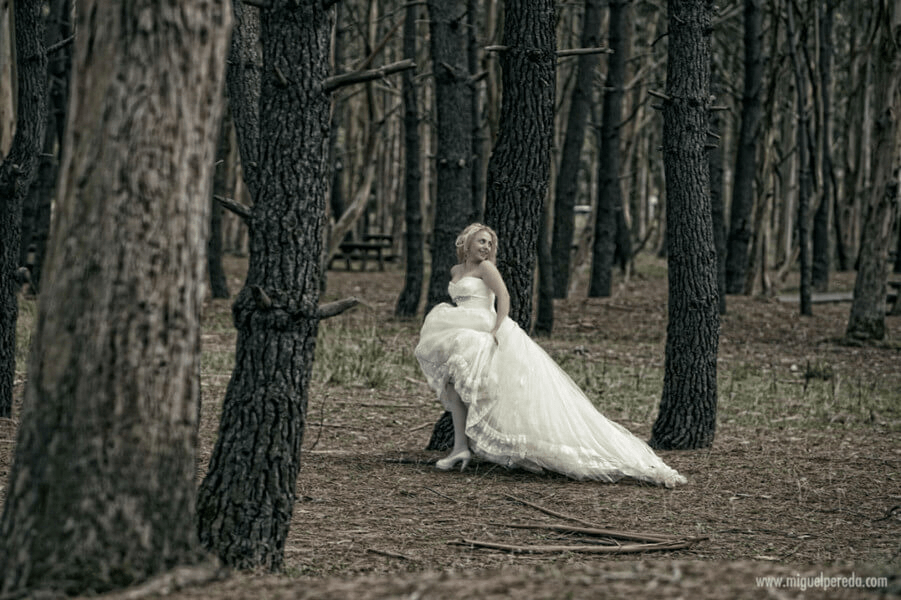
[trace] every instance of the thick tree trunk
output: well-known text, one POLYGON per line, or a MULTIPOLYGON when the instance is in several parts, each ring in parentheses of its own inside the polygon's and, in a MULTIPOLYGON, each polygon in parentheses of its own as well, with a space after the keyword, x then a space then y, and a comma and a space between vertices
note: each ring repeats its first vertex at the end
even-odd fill
POLYGON ((480 53, 478 8, 481 3, 477 0, 467 0, 467 56, 468 66, 471 77, 470 84, 471 88, 470 107, 472 130, 471 146, 472 150, 471 187, 472 209, 470 220, 474 222, 482 220, 484 211, 485 191, 485 154, 488 140, 483 133, 481 103, 480 84, 477 80, 479 76, 479 61, 480 53))
POLYGON ((874 185, 873 198, 865 217, 854 296, 846 333, 847 338, 861 340, 881 340, 885 335, 887 256, 893 241, 894 226, 898 211, 899 193, 898 169, 901 152, 901 33, 901 7, 890 1, 881 16, 875 47, 876 56, 875 77, 876 103, 874 185))
POLYGON ((510 316, 526 331, 530 331, 534 266, 543 204, 549 187, 550 153, 553 135, 556 55, 555 22, 555 3, 551 0, 507 0, 505 7, 503 45, 500 60, 502 68, 502 99, 499 131, 489 164, 485 221, 495 229, 499 237, 498 267, 504 278, 511 297, 510 316))
MULTIPOLYGON (((574 210, 578 193, 578 178, 582 163, 581 157, 587 124, 593 98, 594 82, 599 55, 590 53, 579 55, 576 68, 575 85, 572 93, 558 172, 556 178, 554 195, 552 257, 554 293, 554 298, 567 298, 570 280, 572 248, 574 240, 574 210)), ((584 0, 583 28, 580 37, 581 46, 585 48, 600 47, 601 0, 584 0)))
POLYGON ((726 268, 726 287, 728 292, 734 294, 744 293, 749 248, 751 236, 751 221, 755 198, 755 185, 757 144, 762 116, 761 92, 763 72, 765 64, 762 50, 763 22, 762 0, 744 0, 744 87, 742 103, 741 125, 737 149, 731 206, 726 268))
POLYGON ((592 256, 592 263, 588 297, 609 297, 612 289, 612 268, 614 260, 618 222, 622 212, 622 196, 619 178, 620 156, 620 130, 622 118, 622 102, 624 94, 627 41, 626 36, 628 18, 627 14, 628 2, 624 0, 610 0, 609 45, 613 51, 608 60, 608 69, 603 103, 598 168, 598 193, 596 207, 592 256))
POLYGON ((16 326, 18 314, 17 292, 22 281, 18 272, 20 254, 22 209, 37 168, 39 153, 42 147, 46 122, 46 55, 44 47, 44 22, 41 14, 43 3, 35 0, 22 0, 14 4, 15 36, 17 63, 18 109, 15 134, 8 154, 0 164, 0 270, 0 417, 11 417, 15 364, 16 326))
POLYGON ((462 0, 429 0, 430 42, 435 80, 435 89, 437 120, 437 149, 436 153, 437 189, 431 250, 431 273, 427 296, 426 312, 440 302, 449 300, 447 289, 451 268, 457 261, 454 243, 456 238, 469 222, 472 209, 472 127, 470 104, 472 91, 466 51, 468 41, 465 24, 466 2, 462 0))
MULTIPOLYGON (((413 70, 405 70, 402 76, 402 91, 404 106, 404 184, 405 206, 404 219, 406 228, 404 244, 406 262, 405 267, 405 284, 395 306, 395 315, 399 317, 408 317, 416 315, 421 298, 424 274, 423 221, 422 215, 420 151, 419 120, 417 93, 413 70)), ((417 5, 411 4, 406 7, 403 34, 403 53, 405 59, 416 59, 416 22, 418 10, 417 5)))
POLYGON ((663 111, 663 157, 666 174, 668 270, 668 320, 663 391, 658 417, 653 427, 650 446, 660 449, 689 449, 709 447, 713 441, 716 423, 718 330, 719 324, 716 272, 716 254, 713 241, 709 189, 709 170, 706 146, 709 115, 710 32, 713 0, 668 0, 669 31, 666 94, 663 111))
POLYGON ((192 2, 145 2, 125 7, 103 2, 88 2, 79 13, 73 94, 45 292, 41 295, 16 454, 0 530, 0 594, 45 590, 69 594, 96 593, 136 583, 179 564, 195 563, 203 557, 194 526, 197 418, 199 407, 200 320, 210 185, 220 109, 229 17, 221 2, 199 0, 192 2))
MULTIPOLYGON (((231 93, 234 120, 258 118, 258 168, 255 187, 249 187, 254 196, 250 227, 250 257, 245 285, 237 297, 232 311, 237 332, 235 367, 224 400, 218 439, 198 499, 198 517, 201 542, 229 565, 240 568, 281 569, 293 509, 310 379, 319 320, 318 311, 328 170, 329 98, 322 85, 328 74, 329 44, 334 14, 318 0, 291 2, 280 0, 260 9, 260 37, 265 69, 261 72, 259 112, 251 105, 238 108, 237 96, 231 93)), ((246 162, 245 150, 252 140, 239 136, 242 158, 246 162)), ((242 122, 241 136, 255 129, 252 123, 242 122)), ((244 42, 251 42, 246 30, 238 33, 244 42)))

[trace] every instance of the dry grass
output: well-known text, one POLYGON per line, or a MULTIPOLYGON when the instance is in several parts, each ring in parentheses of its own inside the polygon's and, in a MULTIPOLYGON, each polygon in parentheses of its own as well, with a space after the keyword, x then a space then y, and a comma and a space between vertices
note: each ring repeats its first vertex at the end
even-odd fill
MULTIPOLYGON (((327 300, 354 294, 371 304, 322 324, 293 522, 286 550, 286 572, 278 576, 245 572, 206 587, 181 590, 171 598, 348 598, 423 597, 533 598, 658 597, 662 598, 783 597, 870 598, 873 593, 860 589, 758 588, 757 576, 889 576, 899 594, 901 569, 901 404, 897 317, 888 320, 895 339, 877 347, 848 347, 837 344, 846 323, 848 304, 816 305, 814 318, 800 318, 795 307, 769 300, 730 296, 721 334, 719 426, 714 446, 704 451, 663 453, 665 460, 689 478, 689 485, 672 491, 628 482, 615 484, 579 483, 552 474, 534 475, 477 463, 465 472, 441 473, 430 464, 440 455, 422 450, 440 410, 411 357, 420 321, 397 321, 391 315, 403 273, 330 273, 327 300), (560 521, 510 499, 510 494, 605 527, 707 539, 688 550, 631 555, 513 554, 451 544, 464 537, 522 545, 574 542, 574 537, 546 531, 511 528, 509 524, 560 521)), ((611 299, 583 299, 584 294, 557 303, 555 337, 540 342, 579 382, 605 413, 647 439, 660 396, 665 328, 665 277, 661 262, 644 258, 637 276, 619 284, 611 299)), ((205 318, 201 466, 209 457, 233 357, 234 338, 227 301, 209 302, 205 318)), ((14 421, 0 421, 0 486, 8 474, 14 421)), ((242 261, 231 260, 232 290, 239 288, 242 261)), ((841 274, 834 286, 850 286, 851 276, 841 274)))

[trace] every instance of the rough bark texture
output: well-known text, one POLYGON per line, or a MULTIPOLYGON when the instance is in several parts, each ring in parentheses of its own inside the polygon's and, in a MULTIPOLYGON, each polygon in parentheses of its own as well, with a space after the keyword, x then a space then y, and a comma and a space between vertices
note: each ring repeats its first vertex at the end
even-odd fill
POLYGON ((761 97, 763 71, 765 67, 763 53, 763 21, 762 0, 744 0, 744 88, 742 102, 741 124, 737 148, 731 207, 726 268, 726 285, 728 293, 737 294, 744 293, 751 235, 751 222, 755 195, 754 180, 756 172, 756 157, 760 126, 763 115, 761 97))
MULTIPOLYGON (((725 219, 725 202, 723 196, 723 185, 724 155, 722 141, 717 137, 710 142, 713 146, 709 151, 708 158, 710 174, 710 187, 711 215, 714 241, 717 257, 717 288, 719 299, 718 310, 721 315, 727 313, 726 294, 726 273, 727 235, 725 219)), ((720 101, 721 87, 719 69, 714 59, 711 64, 711 88, 712 96, 715 102, 720 101)), ((710 114, 710 131, 718 137, 721 133, 721 110, 713 110, 710 114)))
MULTIPOLYGON (((554 298, 567 298, 570 283, 571 258, 574 235, 574 211, 578 189, 578 178, 582 162, 581 157, 587 124, 593 98, 594 80, 599 59, 599 54, 579 55, 576 68, 576 79, 571 98, 558 172, 555 185, 553 219, 553 238, 551 252, 554 269, 554 298)), ((585 0, 584 7, 583 27, 580 38, 582 48, 600 47, 601 0, 585 0)))
MULTIPOLYGON (((333 22, 333 9, 324 9, 319 0, 297 2, 282 0, 260 9, 260 37, 263 57, 258 112, 231 95, 236 126, 240 119, 259 119, 258 130, 248 121, 238 128, 242 159, 246 162, 245 150, 254 149, 246 133, 259 131, 256 184, 249 188, 254 197, 250 226, 250 254, 246 283, 234 302, 233 313, 237 334, 235 367, 224 400, 218 439, 198 499, 198 517, 201 542, 231 567, 281 569, 293 508, 317 329, 328 166, 329 110, 330 100, 322 85, 328 74, 329 41, 333 22)), ((248 99, 254 97, 252 81, 244 80, 248 99)), ((251 42, 246 30, 239 32, 243 44, 251 42)))
POLYGON ((428 0, 430 41, 433 64, 437 119, 436 136, 437 140, 436 163, 437 190, 431 250, 431 275, 428 289, 426 311, 442 301, 449 301, 447 289, 451 268, 457 261, 454 243, 458 235, 470 221, 472 206, 472 128, 470 105, 471 90, 467 58, 466 5, 465 0, 428 0))
POLYGON ((18 314, 17 294, 20 284, 17 272, 19 265, 22 209, 37 167, 38 155, 42 147, 45 124, 46 98, 46 54, 43 46, 44 23, 41 17, 42 2, 34 0, 22 0, 14 4, 15 37, 18 83, 18 109, 15 134, 8 154, 0 164, 0 417, 11 417, 11 412, 15 365, 16 326, 18 314))
POLYGON ((627 2, 623 0, 612 0, 610 4, 609 45, 613 52, 609 59, 602 114, 598 168, 598 194, 592 254, 592 264, 588 293, 589 297, 610 297, 612 286, 612 277, 618 220, 622 211, 622 194, 619 180, 620 160, 620 130, 622 118, 622 103, 624 94, 627 42, 626 38, 627 24, 627 2))
MULTIPOLYGON (((424 271, 423 225, 420 187, 421 183, 419 121, 417 94, 413 70, 404 70, 402 77, 402 91, 404 106, 404 148, 405 240, 405 284, 395 307, 395 316, 408 317, 416 315, 422 294, 424 271)), ((416 59, 416 21, 418 9, 414 4, 406 6, 403 34, 403 46, 404 58, 416 59)))
POLYGON ((503 91, 499 129, 493 152, 489 162, 485 222, 495 229, 499 237, 498 266, 509 290, 511 299, 510 317, 519 323, 524 330, 529 331, 531 318, 533 278, 542 207, 548 190, 554 111, 556 53, 555 24, 555 3, 550 0, 508 0, 505 4, 504 29, 501 57, 503 91))
POLYGON ((846 334, 849 338, 861 340, 879 340, 885 338, 887 255, 893 241, 894 223, 897 218, 899 191, 898 171, 901 152, 901 49, 901 9, 896 2, 883 3, 875 48, 877 54, 876 59, 874 88, 877 92, 876 109, 874 164, 874 195, 865 218, 854 295, 846 334))
POLYGON ((79 11, 73 94, 45 291, 40 299, 15 459, 0 529, 0 594, 50 589, 68 594, 96 593, 138 582, 176 565, 195 562, 203 556, 194 528, 197 417, 199 406, 200 327, 209 190, 220 108, 229 15, 220 2, 199 0, 191 2, 138 2, 124 6, 91 1, 79 11))
POLYGON ((663 392, 658 416, 652 430, 650 446, 661 449, 688 449, 708 447, 712 444, 716 426, 718 328, 719 322, 716 280, 716 254, 713 242, 709 193, 709 170, 706 150, 709 101, 709 77, 712 0, 668 0, 669 31, 666 94, 663 111, 663 157, 666 176, 667 218, 666 222, 669 290, 668 299, 668 319, 663 392))
MULTIPOLYGON (((52 203, 59 169, 60 155, 64 142, 65 124, 71 74, 72 45, 64 45, 47 58, 47 89, 46 124, 42 151, 38 160, 37 172, 24 207, 20 256, 20 264, 29 266, 30 272, 29 288, 35 293, 39 291, 43 265, 49 233, 52 203)), ((70 0, 52 0, 49 7, 49 13, 46 18, 45 47, 50 47, 70 37, 73 31, 71 20, 72 7, 70 0)))

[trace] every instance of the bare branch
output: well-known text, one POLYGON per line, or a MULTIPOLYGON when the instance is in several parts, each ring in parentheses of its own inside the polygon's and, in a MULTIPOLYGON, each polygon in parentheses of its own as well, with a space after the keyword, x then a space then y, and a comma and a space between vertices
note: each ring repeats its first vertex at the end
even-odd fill
POLYGON ((49 56, 54 53, 60 50, 73 43, 75 38, 74 34, 66 38, 55 43, 46 49, 46 54, 49 56))
POLYGON ((224 207, 240 217, 246 222, 251 218, 251 208, 232 199, 226 198, 218 195, 214 195, 214 199, 224 207))
POLYGON ((320 320, 330 318, 339 315, 360 304, 365 304, 363 301, 355 297, 349 297, 344 299, 324 304, 319 307, 317 316, 320 320))
POLYGON ((633 544, 617 546, 579 545, 544 545, 524 546, 505 544, 475 540, 464 539, 457 542, 449 542, 450 544, 486 548, 517 553, 560 553, 571 552, 619 554, 667 550, 674 550, 688 548, 700 540, 694 539, 676 542, 650 543, 633 544))
POLYGON ((604 47, 595 47, 593 48, 580 48, 559 50, 555 53, 559 57, 593 54, 600 54, 604 53, 609 54, 615 53, 612 49, 604 47))
POLYGON ((415 69, 417 64, 411 59, 406 59, 374 69, 350 72, 330 77, 324 81, 323 85, 325 92, 332 92, 338 88, 382 78, 390 74, 409 69, 415 69))

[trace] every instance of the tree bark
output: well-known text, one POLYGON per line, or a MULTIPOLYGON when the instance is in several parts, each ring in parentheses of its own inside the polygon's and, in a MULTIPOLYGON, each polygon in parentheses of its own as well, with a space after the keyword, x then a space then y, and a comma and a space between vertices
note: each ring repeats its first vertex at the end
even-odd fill
MULTIPOLYGON (((591 53, 580 55, 577 60, 575 85, 571 98, 554 195, 552 256, 554 298, 567 298, 570 283, 572 246, 574 241, 574 210, 578 193, 578 177, 582 163, 581 158, 587 124, 593 98, 594 80, 599 59, 599 54, 591 53)), ((601 0, 584 0, 583 28, 580 37, 581 47, 594 48, 601 45, 600 33, 601 25, 601 0)))
POLYGON ((8 154, 0 164, 0 275, 0 417, 11 417, 15 365, 16 327, 18 312, 17 294, 20 284, 18 272, 20 254, 22 209, 36 170, 40 151, 42 147, 46 122, 46 55, 44 47, 44 22, 41 14, 43 3, 35 0, 22 0, 14 4, 15 36, 17 63, 18 109, 15 134, 8 154))
POLYGON ((627 45, 626 34, 628 18, 628 2, 624 0, 610 0, 609 45, 613 53, 608 60, 608 69, 603 103, 598 168, 598 192, 596 206, 591 272, 588 297, 609 297, 612 289, 612 268, 614 260, 618 222, 622 212, 622 196, 619 178, 620 162, 620 130, 622 118, 622 102, 624 94, 626 55, 627 45))
MULTIPOLYGON (((724 156, 723 143, 721 137, 721 110, 712 110, 709 117, 711 133, 721 138, 710 141, 713 147, 709 150, 708 158, 710 177, 710 188, 711 218, 714 246, 716 250, 718 307, 719 315, 727 314, 726 296, 726 275, 727 237, 725 213, 725 202, 723 197, 724 181, 723 183, 724 156)), ((715 101, 719 100, 722 88, 720 70, 714 57, 711 64, 711 93, 715 101)))
POLYGON ((494 228, 499 237, 498 265, 510 293, 511 303, 510 316, 526 331, 530 331, 534 266, 543 204, 549 185, 550 155, 553 133, 556 57, 555 20, 555 3, 551 0, 508 0, 505 4, 503 47, 500 58, 502 69, 502 98, 499 130, 489 165, 486 206, 486 223, 494 228))
POLYGON ((199 410, 200 322, 211 172, 220 113, 226 39, 230 20, 221 2, 199 0, 192 2, 142 2, 125 6, 89 1, 79 13, 73 94, 45 290, 40 298, 16 453, 0 528, 0 594, 97 593, 137 583, 180 564, 195 563, 203 558, 194 526, 197 418, 199 410))
POLYGON ((744 0, 744 87, 742 103, 741 124, 735 162, 735 173, 732 196, 726 265, 726 288, 728 293, 737 294, 744 293, 751 233, 751 219, 754 205, 757 145, 762 117, 761 91, 764 66, 764 59, 762 50, 763 22, 762 0, 744 0))
POLYGON ((807 101, 807 82, 796 45, 803 45, 806 41, 806 24, 801 31, 799 41, 795 42, 794 9, 789 1, 787 8, 787 31, 790 56, 794 73, 796 90, 798 169, 798 198, 797 223, 800 269, 800 314, 807 316, 812 316, 810 238, 808 219, 812 184, 811 179, 811 157, 809 151, 809 119, 806 105, 807 101))
MULTIPOLYGON (((395 315, 399 317, 410 317, 416 315, 421 300, 424 275, 424 261, 422 203, 420 186, 422 177, 420 159, 419 117, 416 87, 413 70, 405 70, 402 76, 402 91, 404 106, 404 182, 405 207, 404 218, 406 231, 404 240, 405 268, 405 284, 395 306, 395 315)), ((415 4, 406 6, 403 33, 403 52, 404 58, 416 60, 416 21, 418 10, 415 4)))
POLYGON ((440 302, 449 301, 447 289, 451 268, 457 261, 455 243, 456 238, 469 222, 472 210, 472 127, 470 104, 472 89, 469 84, 470 75, 467 61, 466 4, 465 0, 428 0, 430 31, 430 42, 434 72, 437 121, 437 149, 436 153, 437 189, 431 250, 431 273, 427 296, 426 312, 440 302))
MULTIPOLYGON (((260 40, 263 54, 258 113, 229 89, 243 163, 249 162, 245 151, 258 149, 257 174, 248 184, 254 199, 250 225, 250 257, 245 285, 236 298, 232 311, 237 332, 235 367, 224 399, 219 434, 198 498, 198 518, 201 543, 232 567, 281 570, 284 558, 284 547, 292 516, 317 330, 327 182, 330 98, 323 85, 328 75, 329 44, 334 12, 319 0, 292 2, 280 0, 260 8, 260 40), (245 135, 258 130, 257 145, 245 135)), ((246 99, 255 98, 253 77, 258 73, 245 71, 246 99)), ((252 35, 243 29, 237 33, 240 41, 252 46, 252 35)), ((248 7, 235 4, 247 16, 248 7)), ((232 62, 232 70, 243 66, 232 62)))
MULTIPOLYGON (((229 297, 229 293, 226 276, 223 265, 222 220, 223 206, 211 196, 210 200, 211 204, 210 223, 207 250, 207 262, 211 294, 213 298, 224 299, 229 297)), ((231 121, 227 109, 221 121, 220 133, 217 148, 217 159, 215 167, 213 183, 213 194, 221 197, 230 198, 234 197, 234 171, 229 159, 231 152, 231 121)))
POLYGON ((874 153, 874 187, 873 196, 865 217, 854 295, 846 335, 851 340, 882 340, 885 336, 886 289, 887 272, 886 265, 888 252, 893 242, 894 225, 898 212, 899 190, 898 170, 901 151, 901 63, 901 9, 896 2, 880 2, 879 23, 875 50, 876 54, 875 81, 877 118, 874 129, 875 146, 874 153))
POLYGON ((822 115, 820 138, 821 185, 820 202, 814 217, 812 244, 812 260, 811 283, 813 290, 823 292, 828 291, 831 268, 830 232, 835 202, 835 176, 832 165, 832 99, 833 41, 832 30, 835 6, 832 0, 818 0, 817 9, 819 24, 819 59, 818 64, 820 80, 819 91, 822 115))
POLYGON ((666 175, 666 222, 669 292, 668 297, 668 319, 663 392, 658 416, 652 430, 650 446, 660 449, 689 449, 709 447, 713 441, 716 423, 718 330, 719 324, 716 276, 716 255, 712 234, 708 160, 706 148, 710 101, 710 41, 713 0, 668 0, 669 29, 666 96, 663 106, 663 156, 666 175))

